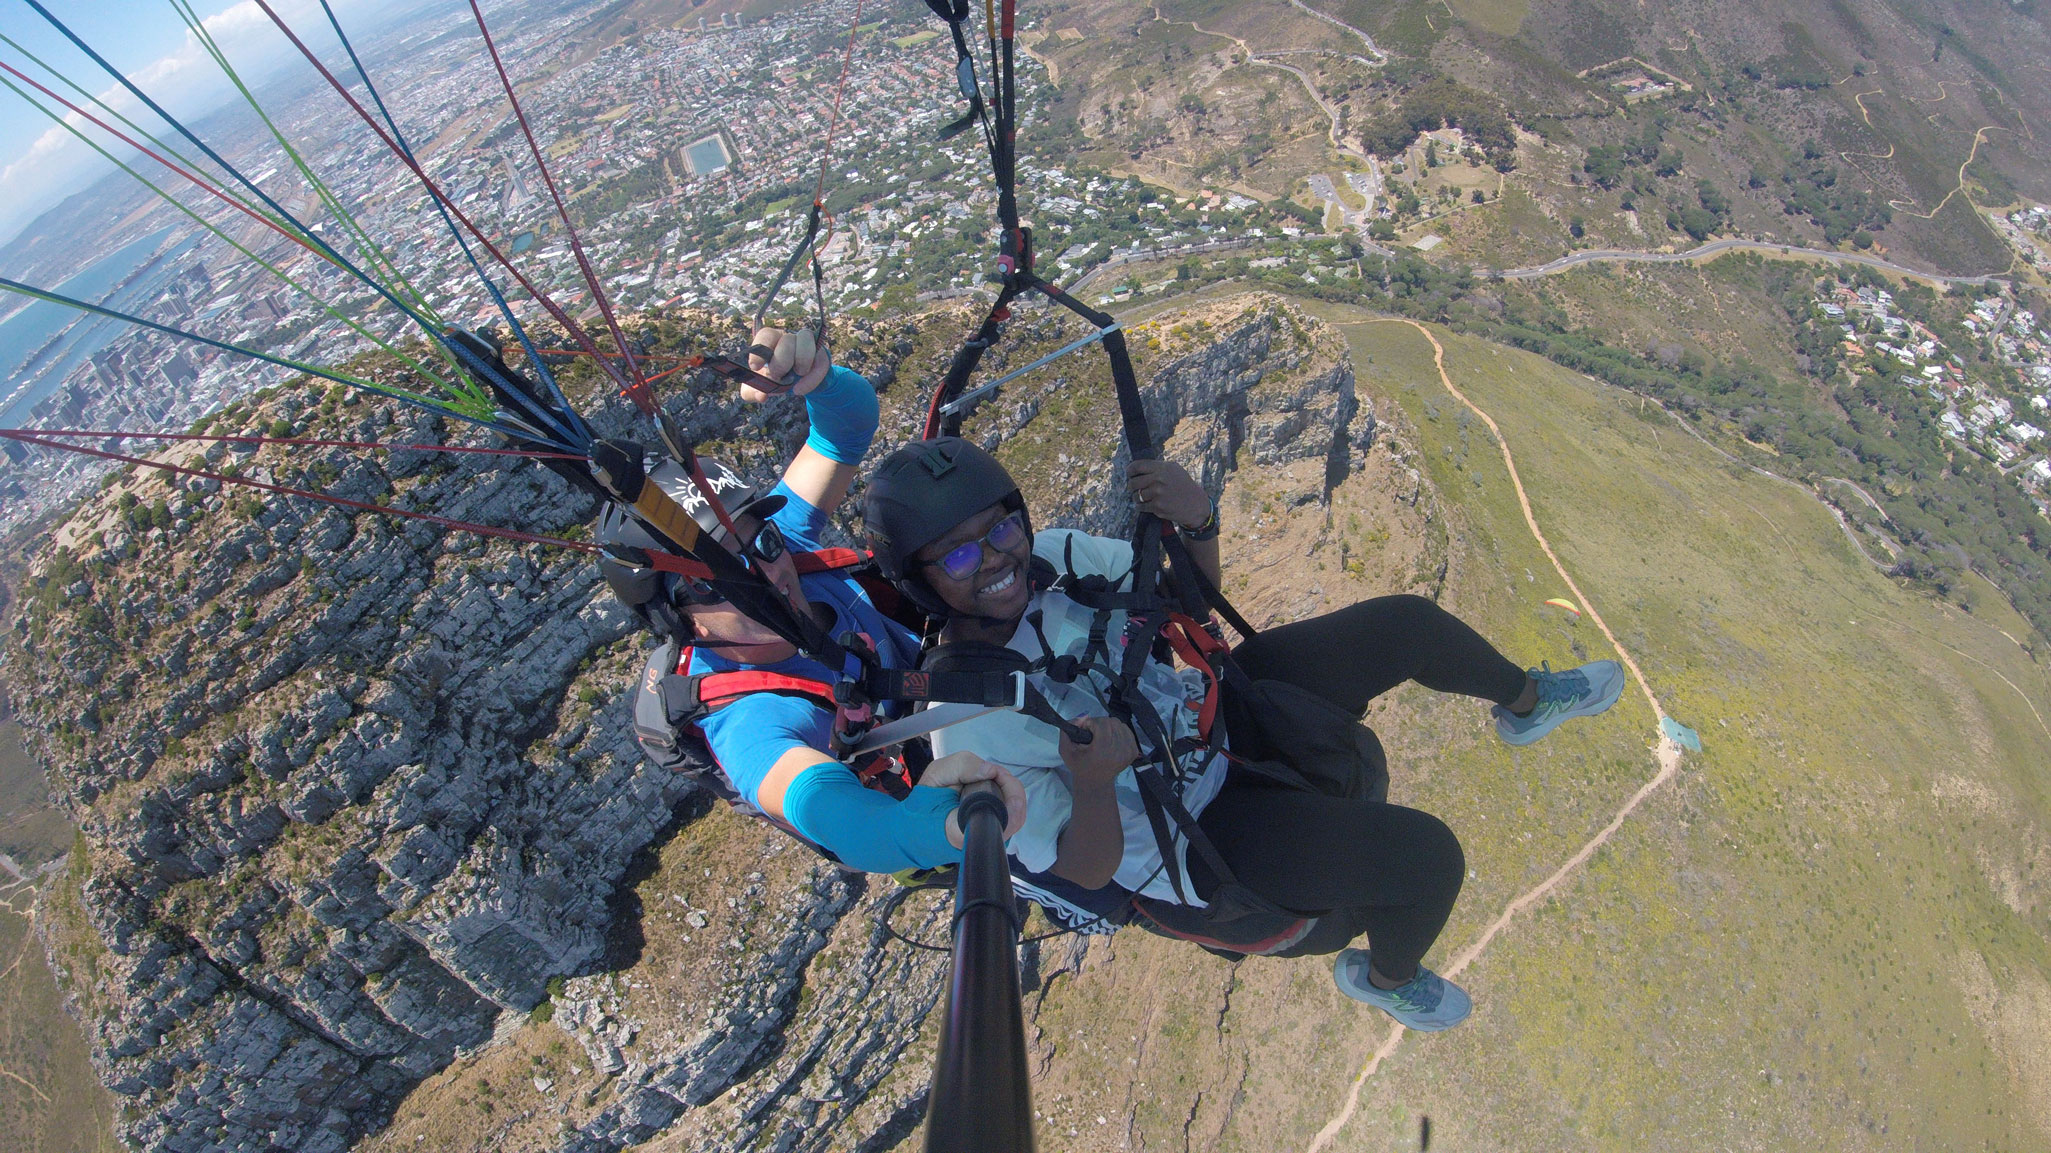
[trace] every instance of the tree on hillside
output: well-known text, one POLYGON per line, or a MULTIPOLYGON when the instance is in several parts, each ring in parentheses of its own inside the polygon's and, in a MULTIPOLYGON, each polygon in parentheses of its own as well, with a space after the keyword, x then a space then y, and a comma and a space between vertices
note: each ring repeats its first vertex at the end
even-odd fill
POLYGON ((1698 241, 1704 240, 1718 229, 1720 218, 1715 214, 1699 207, 1689 207, 1682 210, 1679 215, 1681 227, 1692 238, 1698 241))
POLYGON ((1620 181, 1624 170, 1625 160, 1623 149, 1613 145, 1603 145, 1590 148, 1583 164, 1584 171, 1603 189, 1613 189, 1620 181))
POLYGON ((1439 77, 1426 81, 1405 94, 1395 109, 1364 124, 1360 137, 1363 148, 1385 158, 1394 158, 1413 145, 1422 133, 1455 126, 1486 155, 1496 158, 1515 151, 1515 135, 1508 115, 1499 101, 1483 93, 1465 87, 1448 78, 1439 77))

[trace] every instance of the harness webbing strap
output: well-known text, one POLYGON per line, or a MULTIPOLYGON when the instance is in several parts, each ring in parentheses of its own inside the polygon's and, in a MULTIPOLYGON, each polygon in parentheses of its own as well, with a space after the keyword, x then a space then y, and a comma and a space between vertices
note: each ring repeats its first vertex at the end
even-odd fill
POLYGON ((935 391, 930 404, 923 436, 928 439, 943 435, 958 435, 965 414, 961 411, 943 412, 943 407, 962 392, 984 354, 1001 336, 1003 322, 1010 317, 1009 303, 1024 289, 1008 277, 997 298, 974 334, 957 351, 942 383, 935 391))
MULTIPOLYGON (((791 553, 797 571, 801 576, 850 568, 869 561, 871 555, 865 551, 839 548, 811 551, 795 551, 791 553)), ((709 566, 693 558, 646 548, 649 566, 659 571, 705 580, 713 579, 715 575, 709 566)))
POLYGON ((1172 526, 1164 526, 1164 548, 1170 560, 1170 570, 1178 583, 1178 595, 1193 615, 1198 615, 1200 606, 1207 606, 1218 613, 1245 639, 1253 638, 1258 632, 1237 610, 1190 555, 1187 542, 1172 526))
POLYGON ((1202 628, 1198 622, 1184 614, 1171 614, 1164 634, 1177 655, 1186 663, 1200 672, 1207 684, 1207 691, 1199 712, 1199 733, 1208 740, 1211 735, 1220 700, 1219 676, 1212 660, 1225 649, 1222 643, 1202 628))
MULTIPOLYGON (((1183 832, 1191 849, 1199 855, 1219 885, 1238 885, 1237 876, 1173 789, 1169 788, 1158 768, 1150 766, 1135 771, 1135 777, 1141 782, 1143 795, 1151 805, 1158 805, 1183 832)), ((1157 826, 1156 831, 1173 886, 1179 897, 1185 893, 1172 841, 1162 837, 1162 830, 1157 826)), ((1191 890, 1184 899, 1186 903, 1197 904, 1195 893, 1191 890)))
POLYGON ((698 700, 709 707, 715 708, 756 692, 774 692, 797 693, 812 697, 829 706, 833 703, 833 686, 821 681, 752 669, 704 674, 698 685, 698 700))
POLYGON ((1161 780, 1158 766, 1148 765, 1134 768, 1135 779, 1143 786, 1140 791, 1143 809, 1162 859, 1171 887, 1179 903, 1196 905, 1195 894, 1185 888, 1172 834, 1169 827, 1165 807, 1159 795, 1168 791, 1161 780))
POLYGON ((877 667, 867 671, 862 678, 862 687, 872 699, 911 702, 964 703, 993 707, 1021 707, 1028 703, 1023 674, 1015 670, 967 671, 925 671, 877 667))

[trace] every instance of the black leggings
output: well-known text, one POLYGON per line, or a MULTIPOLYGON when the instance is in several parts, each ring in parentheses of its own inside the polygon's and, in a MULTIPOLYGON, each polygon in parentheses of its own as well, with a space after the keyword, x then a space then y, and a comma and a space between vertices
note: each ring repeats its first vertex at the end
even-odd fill
MULTIPOLYGON (((1289 956, 1337 952, 1362 932, 1368 936, 1376 970, 1389 979, 1408 979, 1445 924, 1465 878, 1464 855, 1452 830, 1429 813, 1381 802, 1342 799, 1274 787, 1251 775, 1235 773, 1197 820, 1239 882, 1285 909, 1325 913, 1311 936, 1288 951, 1289 956)), ((1437 691, 1473 696, 1508 706, 1523 692, 1527 676, 1471 628, 1424 597, 1390 596, 1363 602, 1324 616, 1266 630, 1234 651, 1250 677, 1290 682, 1358 715, 1373 698, 1408 679, 1437 691)), ((1226 719, 1234 750, 1257 758, 1273 754, 1250 746, 1248 723, 1232 724, 1232 698, 1226 697, 1226 719)), ((1188 871, 1198 897, 1208 900, 1218 878, 1191 852, 1188 871)))
POLYGON ((1314 692, 1354 714, 1363 712, 1371 700, 1408 679, 1438 692, 1473 696, 1507 706, 1522 694, 1527 676, 1470 627, 1429 599, 1410 595, 1379 597, 1322 616, 1264 630, 1234 650, 1234 657, 1252 678, 1281 680, 1314 692))

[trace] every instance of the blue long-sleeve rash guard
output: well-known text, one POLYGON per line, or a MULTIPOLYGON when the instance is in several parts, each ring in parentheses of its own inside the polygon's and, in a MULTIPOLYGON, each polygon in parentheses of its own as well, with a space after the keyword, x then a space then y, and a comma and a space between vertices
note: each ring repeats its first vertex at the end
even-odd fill
MULTIPOLYGON (((850 770, 835 761, 813 766, 793 780, 783 796, 782 815, 801 835, 829 850, 850 867, 873 873, 958 862, 962 853, 945 838, 945 817, 958 803, 951 788, 918 787, 902 802, 862 786, 850 770)), ((740 794, 759 807, 759 787, 778 759, 794 748, 828 749, 834 714, 807 700, 765 692, 745 696, 699 723, 714 756, 740 794)), ((877 410, 873 389, 858 374, 837 366, 824 384, 807 398, 812 424, 812 448, 843 464, 859 460, 875 431, 877 410)), ((805 575, 800 582, 809 600, 831 607, 835 615, 830 636, 852 630, 869 635, 886 667, 910 667, 917 662, 918 638, 876 609, 858 583, 838 571, 805 575)), ((773 491, 787 502, 773 517, 792 549, 816 550, 826 515, 779 484, 773 491)), ((748 666, 699 649, 691 661, 691 673, 751 668, 832 683, 837 673, 801 654, 773 664, 748 666)))
POLYGON ((873 387, 865 377, 843 366, 834 366, 819 387, 805 397, 810 430, 807 446, 837 463, 852 464, 860 461, 872 443, 880 418, 879 404, 873 387))

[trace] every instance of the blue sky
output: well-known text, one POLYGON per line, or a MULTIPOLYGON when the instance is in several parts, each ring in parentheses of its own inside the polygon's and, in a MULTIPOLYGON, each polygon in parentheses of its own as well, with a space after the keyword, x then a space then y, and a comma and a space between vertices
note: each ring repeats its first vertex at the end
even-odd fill
MULTIPOLYGON (((181 119, 201 116, 222 106, 232 92, 167 0, 41 0, 50 12, 181 119)), ((70 193, 112 169, 15 94, 0 87, 0 243, 70 193)), ((252 0, 192 0, 192 5, 244 78, 256 84, 299 57, 252 0)), ((132 97, 118 91, 112 79, 23 0, 0 0, 0 31, 55 69, 146 126, 132 97)), ((272 7, 318 50, 333 43, 316 0, 272 0, 272 7)), ((354 40, 393 0, 330 0, 354 40)), ((73 98, 75 94, 52 81, 16 49, 0 41, 0 59, 73 98)), ((127 149, 117 145, 110 150, 125 157, 127 149)))
MULTIPOLYGON (((44 0, 45 6, 120 69, 135 71, 179 49, 187 31, 168 3, 157 0, 119 0, 81 3, 76 0, 44 0)), ((94 92, 104 88, 108 78, 22 0, 0 0, 0 31, 94 92)), ((0 116, 0 169, 18 161, 52 124, 10 92, 0 94, 8 110, 0 116)), ((33 75, 38 74, 17 51, 0 43, 0 59, 33 75)), ((202 18, 216 15, 237 0, 217 0, 197 6, 202 18)))

